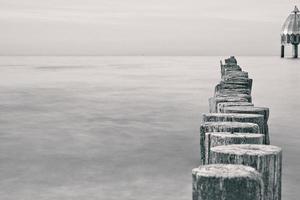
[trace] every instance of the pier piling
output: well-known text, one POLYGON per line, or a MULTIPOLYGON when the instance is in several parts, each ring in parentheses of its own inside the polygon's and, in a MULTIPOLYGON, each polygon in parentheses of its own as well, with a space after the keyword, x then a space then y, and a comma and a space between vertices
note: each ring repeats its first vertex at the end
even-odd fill
POLYGON ((211 157, 210 162, 213 164, 241 164, 253 167, 262 174, 264 185, 264 200, 281 200, 281 183, 282 161, 282 152, 281 148, 275 146, 269 145, 258 145, 240 144, 238 145, 234 145, 220 146, 214 147, 210 149, 211 157))
POLYGON ((209 165, 201 166, 192 170, 193 184, 193 200, 222 200, 220 199, 229 200, 262 200, 263 188, 263 184, 261 175, 253 168, 241 165, 209 165))

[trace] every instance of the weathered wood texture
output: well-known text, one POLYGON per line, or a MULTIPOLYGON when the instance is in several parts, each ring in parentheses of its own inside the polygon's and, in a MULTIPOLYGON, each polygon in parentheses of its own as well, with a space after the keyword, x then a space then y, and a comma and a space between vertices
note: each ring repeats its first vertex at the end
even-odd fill
POLYGON ((257 124, 253 123, 232 122, 205 122, 200 125, 200 162, 201 164, 205 164, 205 134, 208 132, 222 132, 241 133, 259 133, 259 127, 257 124))
POLYGON ((253 103, 245 102, 221 102, 223 103, 218 103, 217 108, 217 112, 221 113, 225 112, 223 111, 224 107, 239 106, 254 106, 254 104, 253 103))
POLYGON ((259 133, 264 134, 264 144, 268 144, 268 139, 266 134, 264 130, 265 130, 265 125, 264 116, 259 114, 249 114, 231 113, 207 113, 202 115, 202 121, 205 122, 243 122, 254 123, 258 125, 259 127, 259 133))
POLYGON ((210 156, 210 149, 216 146, 226 145, 237 144, 263 144, 263 140, 264 136, 263 134, 245 133, 239 133, 219 132, 207 132, 205 136, 205 159, 205 164, 209 164, 210 156))
POLYGON ((235 76, 231 74, 229 74, 227 75, 222 77, 222 81, 226 82, 227 81, 242 82, 253 82, 253 80, 245 77, 239 76, 235 76))
POLYGON ((220 94, 229 94, 227 95, 232 94, 244 94, 251 95, 251 93, 250 89, 221 89, 223 90, 215 91, 215 96, 218 96, 220 94))
POLYGON ((224 107, 221 111, 221 112, 228 113, 238 113, 255 114, 259 114, 264 116, 264 124, 263 131, 266 136, 266 143, 264 144, 270 144, 269 130, 268 126, 269 112, 269 108, 265 107, 258 107, 240 106, 232 106, 228 107, 224 107))
POLYGON ((269 117, 269 108, 265 107, 256 107, 240 106, 232 106, 230 107, 226 107, 223 112, 226 113, 242 113, 255 114, 259 114, 264 115, 266 121, 268 121, 269 117))
POLYGON ((220 83, 216 85, 215 90, 216 91, 223 89, 250 89, 250 90, 252 89, 252 85, 247 84, 242 82, 227 82, 221 81, 220 83))
POLYGON ((221 83, 232 84, 242 85, 246 85, 246 86, 250 88, 248 89, 252 88, 252 84, 253 80, 248 78, 229 78, 231 79, 224 77, 222 78, 221 83))
POLYGON ((226 94, 218 93, 220 94, 215 94, 215 97, 228 97, 228 98, 233 97, 244 98, 248 100, 246 101, 251 103, 252 102, 252 98, 251 95, 245 94, 234 93, 230 94, 226 94))
POLYGON ((261 174, 258 173, 254 168, 242 165, 222 165, 218 164, 216 165, 209 165, 201 166, 192 170, 193 186, 193 200, 263 200, 263 184, 261 174))
POLYGON ((213 97, 209 98, 209 112, 214 113, 217 111, 217 106, 219 103, 226 102, 247 102, 249 101, 245 98, 237 97, 213 97))
POLYGON ((221 65, 221 76, 223 76, 227 73, 225 72, 232 71, 242 71, 241 67, 238 65, 235 64, 231 65, 221 65))
POLYGON ((222 75, 222 79, 224 76, 236 77, 240 77, 249 78, 248 72, 242 71, 225 71, 224 75, 222 75))
POLYGON ((281 185, 282 163, 282 152, 281 148, 275 146, 269 145, 255 145, 242 144, 238 145, 219 146, 211 148, 211 157, 210 162, 214 164, 241 164, 252 167, 262 174, 264 185, 264 200, 281 200, 281 185))

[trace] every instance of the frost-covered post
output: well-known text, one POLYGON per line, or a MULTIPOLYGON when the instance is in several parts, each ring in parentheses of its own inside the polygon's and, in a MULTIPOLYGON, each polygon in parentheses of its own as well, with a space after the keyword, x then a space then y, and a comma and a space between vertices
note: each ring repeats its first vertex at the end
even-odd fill
POLYGON ((229 107, 224 107, 221 111, 221 112, 228 113, 237 113, 254 114, 259 114, 264 116, 264 126, 262 130, 263 132, 266 136, 266 140, 265 144, 270 144, 269 131, 268 125, 269 113, 269 108, 265 107, 259 107, 241 106, 231 106, 229 107))
POLYGON ((264 131, 265 127, 264 115, 254 114, 247 114, 229 113, 207 113, 202 115, 202 120, 205 122, 231 121, 236 122, 245 122, 258 124, 259 128, 260 128, 259 133, 261 133, 265 135, 264 142, 264 144, 267 144, 267 134, 266 136, 264 131))
POLYGON ((269 145, 255 145, 241 144, 239 145, 235 145, 219 146, 211 148, 211 158, 210 160, 212 164, 241 164, 253 167, 262 174, 264 185, 264 200, 281 200, 281 186, 282 164, 282 151, 280 147, 269 145))
POLYGON ((219 132, 207 132, 205 136, 205 151, 206 155, 205 157, 206 159, 205 164, 209 164, 210 162, 210 149, 216 146, 228 145, 235 144, 263 144, 264 135, 262 134, 248 133, 239 133, 219 132))
POLYGON ((252 123, 232 122, 205 122, 200 125, 200 162, 203 166, 205 163, 205 154, 206 156, 205 147, 205 134, 208 132, 221 132, 240 133, 259 133, 259 126, 256 124, 252 123))
POLYGON ((253 103, 245 102, 221 102, 223 103, 218 103, 217 108, 217 112, 222 113, 224 108, 224 107, 239 106, 254 106, 254 104, 253 103))
POLYGON ((217 106, 219 103, 226 102, 249 102, 248 99, 240 97, 234 97, 228 96, 230 97, 213 97, 209 98, 209 112, 213 113, 216 112, 217 112, 217 106))
POLYGON ((250 89, 245 89, 241 88, 243 89, 223 89, 215 92, 215 96, 218 96, 220 94, 230 94, 228 95, 233 94, 244 94, 251 95, 251 93, 250 89))
POLYGON ((193 200, 222 200, 220 199, 229 200, 262 200, 263 195, 263 184, 261 174, 257 172, 254 168, 242 165, 221 165, 209 165, 201 166, 192 170, 193 184, 193 200))

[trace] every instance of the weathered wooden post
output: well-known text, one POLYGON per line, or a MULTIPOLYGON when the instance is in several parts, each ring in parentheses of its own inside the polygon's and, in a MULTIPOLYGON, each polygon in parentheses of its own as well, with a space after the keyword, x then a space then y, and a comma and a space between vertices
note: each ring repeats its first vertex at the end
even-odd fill
POLYGON ((226 71, 222 77, 225 76, 237 77, 241 77, 248 78, 249 76, 248 77, 248 72, 242 71, 226 71))
POLYGON ((264 134, 264 139, 263 143, 266 144, 267 144, 267 136, 264 131, 265 125, 264 116, 259 114, 246 114, 228 113, 206 113, 202 115, 202 121, 205 122, 241 122, 254 123, 258 125, 260 130, 258 132, 264 134))
POLYGON ((250 89, 223 89, 215 92, 215 96, 218 96, 220 94, 244 94, 251 95, 251 93, 250 89))
POLYGON ((238 89, 246 89, 250 90, 250 92, 251 94, 252 86, 245 84, 237 84, 222 82, 221 82, 215 86, 215 94, 220 93, 221 90, 228 89, 232 90, 233 88, 233 90, 238 89))
POLYGON ((207 132, 205 135, 205 154, 206 152, 205 160, 206 158, 205 164, 209 164, 210 156, 210 149, 216 146, 226 145, 235 144, 263 144, 264 135, 262 134, 248 133, 239 133, 219 132, 207 132))
POLYGON ((245 98, 237 97, 213 97, 209 98, 209 112, 213 112, 211 113, 217 112, 217 105, 222 102, 247 102, 249 101, 245 98))
POLYGON ((253 114, 258 114, 263 115, 265 120, 268 121, 269 117, 269 108, 265 107, 257 107, 251 106, 253 107, 245 106, 227 106, 220 110, 224 113, 236 113, 253 114))
POLYGON ((219 81, 221 82, 217 85, 219 88, 220 89, 250 89, 251 91, 252 87, 252 81, 251 83, 245 82, 237 82, 223 81, 219 81))
POLYGON ((226 97, 231 98, 233 97, 244 98, 248 100, 246 101, 251 103, 252 102, 252 98, 251 95, 245 94, 235 93, 227 94, 221 93, 217 93, 216 92, 215 97, 226 97))
POLYGON ((226 61, 225 59, 225 64, 222 64, 222 61, 220 62, 221 66, 220 64, 221 68, 221 76, 222 76, 224 75, 226 71, 242 71, 241 67, 238 65, 236 64, 238 63, 230 63, 226 62, 226 61))
MULTIPOLYGON (((200 162, 202 166, 193 170, 193 200, 253 200, 257 199, 264 200, 281 200, 281 182, 282 160, 282 151, 279 147, 268 145, 270 143, 267 123, 269 116, 269 108, 255 107, 251 102, 252 79, 248 79, 248 73, 243 71, 233 56, 225 60, 225 64, 221 64, 221 70, 222 80, 215 88, 215 96, 209 99, 210 114, 203 114, 203 121, 200 127, 200 162), (248 173, 247 170, 251 170, 261 177, 253 176, 248 173), (246 166, 251 168, 241 170, 241 166, 246 166)), ((299 42, 300 36, 296 36, 291 39, 293 43, 299 42)), ((296 7, 295 14, 299 11, 296 7)), ((283 47, 282 54, 284 54, 284 45, 283 47)))
POLYGON ((263 200, 263 184, 261 174, 258 173, 254 168, 242 165, 223 165, 218 164, 216 165, 209 165, 201 166, 192 170, 193 184, 193 200, 263 200))
POLYGON ((238 144, 240 145, 235 145, 219 146, 211 148, 211 156, 210 162, 213 164, 241 164, 253 167, 262 174, 264 185, 264 200, 281 200, 281 184, 282 162, 282 152, 281 148, 275 146, 269 145, 260 145, 238 144))
POLYGON ((224 112, 224 110, 223 112, 224 107, 239 106, 254 106, 254 104, 253 103, 245 102, 221 102, 223 103, 218 103, 217 108, 217 112, 221 113, 224 112))
POLYGON ((232 122, 231 122, 205 122, 201 124, 200 129, 200 162, 202 165, 205 164, 206 157, 205 146, 205 134, 208 132, 221 132, 240 133, 259 133, 259 127, 257 124, 253 123, 232 122))
POLYGON ((284 58, 284 45, 281 45, 281 58, 284 58))
POLYGON ((241 106, 231 106, 229 107, 223 107, 225 108, 221 109, 221 112, 228 113, 238 113, 255 114, 259 114, 264 116, 264 122, 263 129, 262 129, 264 134, 266 135, 266 143, 264 144, 270 144, 269 131, 268 125, 269 113, 269 108, 265 107, 259 107, 241 106))
POLYGON ((252 88, 252 82, 253 80, 248 78, 244 78, 236 77, 229 78, 225 76, 224 78, 223 76, 221 83, 224 82, 222 83, 231 84, 242 85, 246 86, 250 88, 252 88))

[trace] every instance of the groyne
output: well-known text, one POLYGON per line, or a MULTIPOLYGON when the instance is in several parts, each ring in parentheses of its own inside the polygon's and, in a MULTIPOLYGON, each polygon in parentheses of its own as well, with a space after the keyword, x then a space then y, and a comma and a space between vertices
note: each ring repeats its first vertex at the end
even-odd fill
POLYGON ((213 97, 209 98, 209 113, 203 113, 200 128, 200 152, 199 156, 200 166, 192 170, 193 184, 193 200, 217 200, 221 199, 240 200, 281 200, 282 151, 280 147, 270 145, 270 140, 268 124, 269 114, 269 108, 256 106, 252 101, 252 96, 251 96, 253 80, 249 78, 249 73, 242 70, 233 56, 225 60, 224 65, 221 60, 221 80, 215 87, 213 97))

